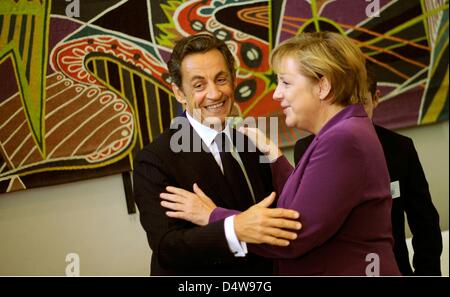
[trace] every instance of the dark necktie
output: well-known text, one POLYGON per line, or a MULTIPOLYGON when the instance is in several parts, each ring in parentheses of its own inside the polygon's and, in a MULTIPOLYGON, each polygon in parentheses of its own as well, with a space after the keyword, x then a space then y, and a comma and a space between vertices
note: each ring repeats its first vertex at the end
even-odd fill
MULTIPOLYGON (((254 199, 253 194, 249 186, 251 187, 240 165, 237 160, 233 156, 232 151, 234 148, 228 137, 224 133, 220 133, 216 136, 215 141, 218 147, 223 168, 223 172, 226 180, 232 191, 234 198, 234 202, 239 208, 239 210, 244 210, 253 204, 254 199)), ((238 154, 235 151, 234 154, 238 154)))

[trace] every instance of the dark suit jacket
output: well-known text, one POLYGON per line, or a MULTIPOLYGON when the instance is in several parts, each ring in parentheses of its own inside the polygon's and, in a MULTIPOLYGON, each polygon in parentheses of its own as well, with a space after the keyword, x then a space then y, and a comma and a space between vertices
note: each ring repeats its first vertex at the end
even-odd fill
MULTIPOLYGON (((412 241, 414 250, 413 263, 415 275, 441 275, 440 266, 440 257, 442 250, 442 241, 439 223, 439 216, 432 202, 426 178, 413 143, 411 139, 379 126, 375 125, 376 131, 384 151, 391 182, 399 181, 400 189, 400 197, 393 199, 392 212, 392 225, 394 241, 394 252, 399 269, 403 275, 413 275, 409 260, 408 251, 405 239, 405 224, 404 213, 406 212, 408 221, 413 237, 412 241)), ((295 146, 294 157, 296 164, 298 162, 315 136, 311 135, 298 141, 295 146)))
MULTIPOLYGON (((224 231, 224 220, 203 226, 198 226, 183 220, 171 219, 164 214, 166 210, 160 204, 159 194, 165 191, 165 187, 169 185, 183 188, 192 191, 193 183, 197 183, 202 190, 213 199, 216 205, 242 210, 246 209, 255 203, 251 197, 234 197, 226 180, 212 154, 205 150, 193 152, 194 143, 203 144, 203 148, 207 150, 206 146, 185 117, 178 117, 171 127, 162 134, 152 143, 144 148, 136 157, 134 164, 134 184, 135 200, 139 208, 141 223, 147 234, 149 244, 153 252, 151 263, 151 275, 272 275, 272 261, 254 255, 242 258, 235 257, 229 250, 224 231), (182 127, 186 127, 190 134, 177 144, 188 144, 188 151, 174 152, 171 148, 171 140, 178 139, 182 132, 182 127)), ((253 187, 257 202, 269 195, 273 188, 271 177, 270 166, 259 162, 260 152, 239 152, 253 187)))

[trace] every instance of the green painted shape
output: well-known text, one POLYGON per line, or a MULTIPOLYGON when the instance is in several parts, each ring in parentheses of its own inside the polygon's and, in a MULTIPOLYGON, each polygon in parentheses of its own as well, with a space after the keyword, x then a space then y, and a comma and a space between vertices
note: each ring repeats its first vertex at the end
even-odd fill
POLYGON ((423 108, 420 119, 421 123, 429 118, 435 118, 437 121, 448 120, 449 116, 448 109, 449 111, 448 88, 448 82, 442 74, 445 68, 448 70, 448 56, 449 52, 448 48, 449 40, 449 12, 447 8, 443 13, 438 30, 438 34, 436 38, 434 47, 432 51, 432 64, 430 64, 428 78, 428 87, 425 91, 423 108), (433 104, 438 104, 435 102, 446 100, 438 112, 438 114, 430 114, 428 111, 433 104), (436 91, 437 88, 446 88, 446 90, 437 94, 436 91), (444 94, 445 94, 445 98, 440 97, 438 96, 444 94), (447 63, 443 62, 447 59, 447 63))
POLYGON ((36 2, 20 1, 15 5, 10 2, 2 2, 0 9, 0 14, 7 15, 22 14, 35 16, 35 24, 33 34, 33 42, 30 46, 31 56, 26 66, 18 53, 18 46, 19 40, 13 40, 6 45, 0 52, 0 57, 10 53, 15 64, 16 73, 15 73, 21 92, 21 96, 26 116, 28 122, 37 145, 44 158, 45 156, 45 106, 48 47, 49 21, 50 16, 51 0, 44 0, 42 4, 36 2), (30 69, 30 81, 27 80, 25 73, 28 66, 30 69))

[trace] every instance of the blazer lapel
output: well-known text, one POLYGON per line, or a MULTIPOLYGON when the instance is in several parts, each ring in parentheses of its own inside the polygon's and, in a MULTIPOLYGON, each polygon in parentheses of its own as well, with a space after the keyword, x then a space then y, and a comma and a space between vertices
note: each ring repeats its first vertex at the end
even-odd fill
MULTIPOLYGON (((304 172, 310 160, 311 155, 318 143, 313 140, 306 150, 304 154, 292 172, 289 178, 289 180, 284 187, 282 192, 283 192, 293 184, 296 185, 300 185, 304 172)), ((296 192, 300 187, 296 186, 293 190, 294 191, 294 195, 287 195, 285 200, 282 206, 282 207, 291 204, 291 200, 296 196, 296 192)))

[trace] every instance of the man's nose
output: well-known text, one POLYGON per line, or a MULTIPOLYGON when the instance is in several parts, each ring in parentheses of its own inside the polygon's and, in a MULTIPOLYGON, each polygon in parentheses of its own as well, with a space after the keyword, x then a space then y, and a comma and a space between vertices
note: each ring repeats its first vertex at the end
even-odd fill
POLYGON ((218 86, 215 84, 211 84, 208 86, 208 90, 207 95, 209 99, 220 99, 222 97, 222 93, 218 86))

